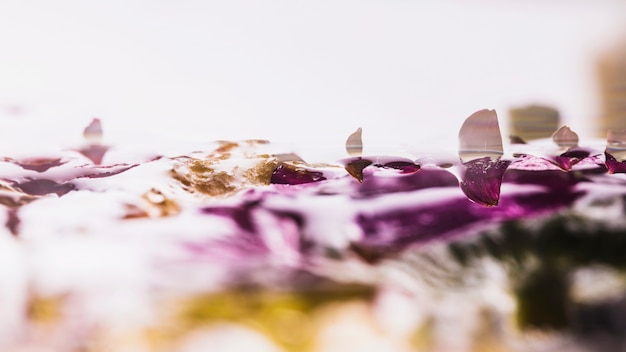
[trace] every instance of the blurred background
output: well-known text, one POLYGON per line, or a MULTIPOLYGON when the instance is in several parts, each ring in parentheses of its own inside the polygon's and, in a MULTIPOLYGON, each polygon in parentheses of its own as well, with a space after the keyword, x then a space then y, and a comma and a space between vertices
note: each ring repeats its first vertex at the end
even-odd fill
POLYGON ((626 0, 437 1, 377 0, 258 1, 252 0, 217 1, 111 0, 105 2, 61 0, 0 1, 0 132, 3 142, 20 140, 35 144, 52 135, 65 141, 80 140, 82 129, 92 117, 101 117, 108 137, 122 141, 134 138, 148 144, 171 140, 199 140, 261 138, 341 154, 346 136, 362 126, 366 153, 385 153, 399 148, 414 151, 456 147, 456 136, 463 119, 481 108, 497 109, 505 135, 510 129, 522 135, 525 126, 509 126, 509 116, 555 116, 584 137, 603 136, 605 127, 626 128, 626 0))

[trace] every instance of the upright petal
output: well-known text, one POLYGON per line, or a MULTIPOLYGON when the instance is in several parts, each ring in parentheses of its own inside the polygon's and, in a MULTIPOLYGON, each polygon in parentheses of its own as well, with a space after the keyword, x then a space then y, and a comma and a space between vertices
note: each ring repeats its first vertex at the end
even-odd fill
POLYGON ((497 117, 495 110, 489 110, 485 109, 477 112, 468 117, 463 124, 459 132, 459 157, 463 163, 482 158, 488 157, 494 160, 500 158, 503 154, 503 144, 497 117))
POLYGON ((350 156, 354 156, 358 157, 362 156, 363 145, 362 138, 362 130, 359 126, 359 128, 349 136, 346 142, 346 150, 350 156))
POLYGON ((88 143, 92 144, 96 144, 100 143, 102 138, 103 132, 100 119, 95 117, 88 126, 84 129, 83 134, 88 143))
POLYGON ((470 200, 476 203, 487 206, 494 206, 498 205, 500 194, 500 190, 504 174, 511 161, 497 160, 492 160, 486 158, 473 160, 465 164, 465 168, 462 180, 460 184, 462 190, 470 200))
POLYGON ((481 110, 468 117, 462 126, 459 135, 460 148, 459 155, 464 168, 460 185, 462 190, 471 201, 487 206, 494 206, 498 203, 503 175, 510 163, 509 161, 500 161, 503 151, 502 139, 495 110, 481 110))
POLYGON ((578 135, 567 126, 561 126, 552 136, 553 141, 560 147, 565 148, 569 148, 578 146, 579 139, 578 135))
POLYGON ((605 151, 605 155, 606 159, 605 164, 610 174, 611 173, 626 173, 626 130, 609 130, 607 136, 607 145, 605 151))

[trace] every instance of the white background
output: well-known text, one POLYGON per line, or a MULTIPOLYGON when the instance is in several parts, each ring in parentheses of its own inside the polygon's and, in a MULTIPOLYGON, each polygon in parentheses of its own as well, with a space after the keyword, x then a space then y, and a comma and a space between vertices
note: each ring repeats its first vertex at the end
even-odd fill
POLYGON ((564 121, 584 136, 600 112, 594 64, 598 54, 626 36, 626 0, 507 0, 495 1, 326 0, 304 1, 295 0, 171 1, 160 0, 56 1, 0 1, 0 140, 23 139, 34 145, 54 131, 56 138, 72 139, 92 117, 101 117, 110 139, 142 136, 147 144, 169 139, 209 140, 222 139, 262 138, 324 150, 342 150, 346 136, 358 127, 363 127, 366 153, 378 153, 402 147, 415 151, 455 144, 459 126, 465 117, 482 108, 496 108, 505 127, 508 108, 537 102, 553 105, 561 111, 564 121))

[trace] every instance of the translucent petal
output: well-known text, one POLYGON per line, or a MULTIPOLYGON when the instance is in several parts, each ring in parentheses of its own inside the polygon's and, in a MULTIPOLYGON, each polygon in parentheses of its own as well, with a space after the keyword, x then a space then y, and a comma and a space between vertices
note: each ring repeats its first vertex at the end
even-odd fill
POLYGON ((503 154, 503 144, 497 117, 495 110, 488 110, 484 109, 477 112, 468 117, 463 124, 459 132, 459 156, 463 163, 482 158, 488 157, 494 160, 499 159, 503 154))
POLYGON ((83 134, 88 143, 96 144, 100 143, 102 138, 103 132, 101 122, 99 118, 94 118, 88 126, 84 129, 83 134))
POLYGON ((487 156, 482 159, 477 159, 465 164, 465 169, 460 186, 462 190, 470 200, 479 204, 487 206, 494 206, 498 205, 500 194, 500 190, 504 173, 509 165, 510 161, 497 160, 497 161, 490 160, 487 156))
POLYGON ((362 135, 362 130, 359 126, 359 128, 349 136, 346 142, 346 150, 350 156, 361 156, 363 148, 362 135))
POLYGON ((569 148, 578 146, 579 139, 578 135, 567 126, 563 126, 557 130, 552 136, 553 141, 560 147, 565 148, 569 148))
POLYGON ((616 160, 621 161, 626 160, 626 130, 609 130, 607 136, 607 140, 606 153, 612 155, 616 160))

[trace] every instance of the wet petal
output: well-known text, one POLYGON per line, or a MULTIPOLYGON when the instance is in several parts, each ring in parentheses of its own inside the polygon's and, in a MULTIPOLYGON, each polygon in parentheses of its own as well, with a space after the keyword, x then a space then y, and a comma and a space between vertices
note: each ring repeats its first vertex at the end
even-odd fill
POLYGON ((554 158, 554 163, 558 166, 564 170, 570 170, 574 165, 578 163, 582 160, 591 154, 587 151, 582 149, 572 148, 564 153, 555 157, 554 158))
POLYGON ((503 148, 502 139, 495 110, 488 110, 484 109, 473 114, 466 119, 459 132, 459 156, 464 163, 474 160, 488 157, 494 160, 500 158, 503 154, 503 148))
POLYGON ((626 160, 624 161, 620 161, 607 152, 605 152, 605 164, 610 174, 621 173, 626 173, 626 160))
POLYGON ((94 144, 95 145, 90 145, 80 149, 79 152, 86 157, 91 160, 94 164, 99 165, 101 164, 104 157, 106 153, 109 149, 109 147, 104 145, 94 144))
POLYGON ((362 183, 363 181, 363 170, 368 166, 372 164, 372 161, 370 160, 358 158, 347 163, 345 167, 346 171, 359 182, 362 183))
POLYGON ((295 185, 316 182, 326 180, 322 172, 314 171, 310 171, 303 168, 299 168, 282 164, 275 169, 272 173, 270 181, 271 184, 284 184, 295 185))
POLYGON ((479 204, 489 206, 494 206, 498 205, 500 190, 504 173, 511 162, 499 160, 495 161, 491 160, 487 157, 485 158, 474 160, 465 164, 465 170, 462 179, 461 188, 470 200, 479 204))
POLYGON ((605 151, 605 164, 610 174, 611 173, 626 173, 626 130, 609 130, 607 136, 607 145, 605 151))

